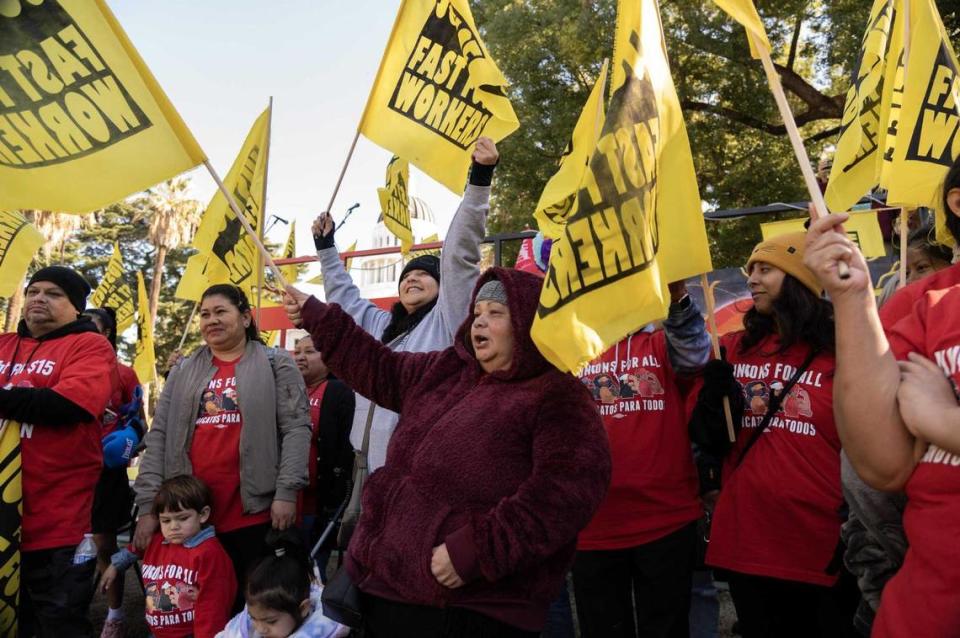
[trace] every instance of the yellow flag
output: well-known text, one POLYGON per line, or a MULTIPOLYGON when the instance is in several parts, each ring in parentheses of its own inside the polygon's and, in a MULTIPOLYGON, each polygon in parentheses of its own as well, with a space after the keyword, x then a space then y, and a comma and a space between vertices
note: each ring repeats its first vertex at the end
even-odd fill
POLYGON ((576 124, 557 171, 546 184, 538 202, 534 216, 542 233, 552 239, 558 239, 562 235, 564 225, 575 204, 575 196, 600 136, 605 116, 604 101, 609 63, 605 61, 598 78, 576 124))
POLYGON ((39 231, 18 211, 0 211, 0 296, 5 298, 13 296, 15 292, 23 287, 25 275, 35 255, 42 245, 44 240, 39 231))
POLYGON ((133 294, 129 286, 124 280, 124 267, 118 243, 115 242, 112 255, 107 265, 105 273, 99 285, 90 298, 90 306, 98 308, 110 307, 116 311, 117 325, 117 334, 124 332, 135 321, 135 312, 133 294))
POLYGON ((175 291, 175 297, 191 301, 199 301, 203 293, 207 288, 215 283, 227 283, 228 279, 227 272, 221 263, 205 254, 197 254, 188 258, 187 265, 175 291))
MULTIPOLYGON (((258 260, 259 254, 253 239, 247 234, 221 191, 217 190, 203 215, 192 244, 201 254, 207 255, 214 264, 207 269, 215 275, 210 277, 210 283, 231 283, 243 289, 249 297, 257 282, 258 260)), ((270 109, 266 109, 255 121, 233 165, 224 180, 224 185, 233 195, 255 232, 261 223, 263 190, 262 186, 267 163, 269 123, 270 109)))
POLYGON ((386 175, 386 188, 377 188, 384 224, 400 240, 402 254, 407 254, 414 241, 410 214, 408 189, 409 181, 409 165, 407 161, 394 156, 388 164, 386 175))
POLYGON ((359 126, 360 132, 375 143, 406 159, 458 195, 464 191, 474 143, 481 135, 500 141, 518 128, 519 123, 505 92, 507 82, 481 39, 466 0, 403 0, 359 126))
MULTIPOLYGON (((296 256, 296 240, 295 233, 296 221, 293 221, 290 226, 289 235, 282 254, 282 258, 292 258, 296 256)), ((298 266, 294 264, 292 265, 282 266, 280 269, 284 279, 288 284, 292 284, 296 283, 298 276, 298 266)))
MULTIPOLYGON (((850 218, 844 224, 848 237, 857 244, 864 255, 869 258, 885 257, 886 249, 876 212, 872 211, 863 212, 851 212, 850 218)), ((809 218, 801 218, 761 224, 762 238, 766 240, 780 235, 806 231, 805 225, 809 218)))
POLYGON ((903 0, 875 0, 861 44, 858 68, 852 85, 848 91, 832 168, 825 196, 826 203, 831 210, 842 211, 848 210, 865 195, 884 180, 884 155, 896 142, 897 121, 903 89, 903 0))
POLYGON ((619 3, 612 78, 613 91, 602 134, 579 189, 576 205, 559 240, 555 241, 531 335, 545 357, 562 370, 576 370, 629 333, 666 314, 670 299, 666 284, 712 269, 692 157, 677 96, 670 73, 656 0, 623 0, 619 3))
POLYGON ((141 383, 148 383, 156 380, 156 362, 153 333, 153 321, 150 315, 148 298, 142 272, 137 272, 138 286, 137 341, 135 345, 134 369, 141 383))
POLYGON ((21 455, 20 424, 14 421, 5 419, 0 422, 0 636, 12 638, 18 636, 18 618, 20 583, 20 549, 22 510, 21 455))
POLYGON ((772 49, 765 28, 752 0, 714 0, 715 4, 739 23, 746 29, 752 57, 756 59, 762 57, 757 44, 765 48, 768 54, 772 49))
POLYGON ((33 208, 75 213, 83 213, 102 207, 174 176, 201 163, 206 157, 103 0, 6 0, 0 3, 0 76, 0 208, 33 208))
POLYGON ((952 237, 945 227, 940 192, 944 178, 954 159, 960 155, 960 79, 958 75, 958 61, 933 0, 910 0, 910 50, 905 72, 906 80, 896 144, 885 184, 888 189, 887 201, 892 205, 927 206, 937 211, 937 239, 945 243, 953 245, 952 237))

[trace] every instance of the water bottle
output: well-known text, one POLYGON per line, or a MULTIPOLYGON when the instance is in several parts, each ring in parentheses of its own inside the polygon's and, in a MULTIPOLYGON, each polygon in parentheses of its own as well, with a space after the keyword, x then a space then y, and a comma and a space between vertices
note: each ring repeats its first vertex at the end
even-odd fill
POLYGON ((95 559, 97 555, 97 549, 93 539, 93 535, 87 532, 81 542, 77 547, 73 559, 73 565, 81 565, 95 559))

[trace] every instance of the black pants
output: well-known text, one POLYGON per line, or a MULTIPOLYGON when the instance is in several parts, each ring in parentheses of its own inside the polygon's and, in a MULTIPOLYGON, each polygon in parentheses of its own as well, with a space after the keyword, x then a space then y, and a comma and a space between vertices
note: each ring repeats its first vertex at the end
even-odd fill
POLYGON ((233 563, 237 581, 237 595, 235 599, 233 613, 239 613, 243 608, 245 600, 244 595, 247 575, 251 568, 263 557, 267 554, 266 536, 271 527, 271 523, 264 523, 223 533, 217 532, 217 537, 233 563))
POLYGON ((692 523, 660 539, 636 547, 620 550, 577 552, 572 571, 577 614, 583 638, 687 638, 689 634, 689 612, 696 547, 696 522, 692 523))
POLYGON ((363 621, 362 638, 537 638, 538 632, 525 631, 476 612, 456 607, 439 608, 399 603, 366 594, 361 594, 363 621))
POLYGON ((72 546, 21 553, 21 575, 19 637, 24 638, 35 636, 42 638, 85 638, 93 635, 93 629, 88 617, 88 613, 93 594, 96 560, 90 560, 80 565, 73 565, 73 556, 76 548, 72 546))
POLYGON ((733 572, 727 572, 730 591, 737 613, 742 638, 844 638, 856 635, 851 618, 856 605, 856 591, 850 592, 851 578, 848 573, 833 587, 829 587, 733 572))

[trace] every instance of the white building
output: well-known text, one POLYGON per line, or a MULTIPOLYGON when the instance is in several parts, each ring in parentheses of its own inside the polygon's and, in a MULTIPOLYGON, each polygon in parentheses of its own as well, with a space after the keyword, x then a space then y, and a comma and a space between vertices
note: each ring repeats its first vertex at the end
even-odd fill
MULTIPOLYGON (((406 261, 399 252, 389 254, 356 258, 351 261, 350 275, 358 286, 362 297, 369 299, 396 297, 398 280, 400 274, 406 261)), ((434 214, 426 202, 417 197, 410 197, 410 215, 415 243, 420 244, 427 238, 440 232, 434 214)), ((369 236, 359 238, 356 250, 363 250, 393 246, 399 247, 400 242, 385 226, 382 215, 369 236)))

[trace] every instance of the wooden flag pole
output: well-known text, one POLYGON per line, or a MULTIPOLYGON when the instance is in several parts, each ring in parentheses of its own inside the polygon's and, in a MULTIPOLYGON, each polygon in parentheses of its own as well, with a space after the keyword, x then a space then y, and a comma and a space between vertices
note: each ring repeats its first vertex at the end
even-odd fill
POLYGON ((907 258, 908 246, 909 224, 909 211, 905 206, 900 213, 900 253, 899 276, 899 288, 906 286, 907 271, 907 258))
POLYGON ((253 228, 245 217, 234 197, 225 186, 208 159, 205 159, 203 163, 220 190, 226 198, 231 209, 237 217, 244 229, 254 242, 265 262, 273 273, 280 287, 285 288, 286 282, 282 274, 269 253, 253 228))
MULTIPOLYGON (((260 211, 257 230, 260 241, 264 244, 265 238, 267 188, 271 139, 272 117, 272 107, 273 97, 270 95, 268 107, 269 114, 267 123, 266 134, 266 154, 264 160, 264 170, 263 187, 261 197, 260 211)), ((255 319, 258 329, 262 324, 262 316, 261 312, 262 300, 262 293, 264 282, 263 260, 258 256, 257 273, 257 296, 256 303, 257 313, 255 319)))
POLYGON ((346 172, 352 157, 360 135, 359 127, 352 142, 345 161, 343 165, 334 189, 328 204, 324 212, 330 213, 340 188, 346 172))
MULTIPOLYGON (((711 336, 712 345, 715 358, 719 360, 721 356, 718 331, 716 321, 715 308, 714 288, 718 282, 710 283, 705 272, 701 276, 701 283, 707 309, 708 323, 711 336)), ((734 426, 730 401, 728 397, 724 395, 723 402, 724 415, 726 422, 729 441, 732 443, 736 442, 736 437, 734 426)))
MULTIPOLYGON (((826 204, 816 178, 804 145, 781 83, 779 75, 774 66, 768 50, 747 29, 747 34, 756 50, 760 52, 762 62, 767 78, 768 84, 773 94, 797 159, 814 208, 812 215, 813 221, 829 214, 826 204)), ((850 274, 846 262, 838 261, 838 275, 843 279, 849 278, 850 274)))
POLYGON ((196 301, 187 321, 176 351, 182 351, 185 342, 200 304, 200 302, 196 301))

